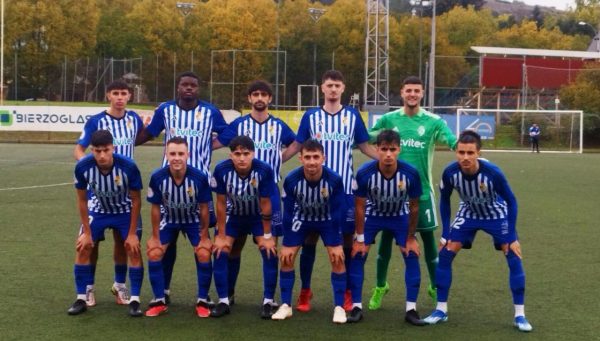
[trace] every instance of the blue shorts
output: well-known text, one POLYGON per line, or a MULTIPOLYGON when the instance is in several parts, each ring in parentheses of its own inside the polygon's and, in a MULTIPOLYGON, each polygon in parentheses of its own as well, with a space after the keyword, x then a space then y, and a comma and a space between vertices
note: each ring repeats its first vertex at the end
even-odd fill
MULTIPOLYGON (((111 229, 118 231, 123 241, 127 239, 129 231, 131 215, 130 213, 114 214, 102 214, 90 212, 89 219, 93 242, 97 242, 105 240, 104 230, 111 229)), ((139 217, 136 229, 136 233, 141 241, 142 231, 142 222, 141 217, 139 217)), ((83 232, 83 225, 80 228, 80 236, 83 232)))
POLYGON ((272 213, 272 226, 271 224, 272 235, 278 237, 283 235, 282 216, 281 203, 281 199, 279 187, 276 183, 274 186, 273 195, 269 198, 271 199, 272 213))
POLYGON ((506 219, 485 220, 478 219, 456 218, 451 224, 450 231, 449 240, 459 242, 467 249, 471 247, 477 231, 482 230, 492 236, 496 250, 503 244, 512 242, 509 237, 508 222, 506 219))
POLYGON ((247 235, 251 234, 255 237, 258 236, 263 236, 264 232, 263 230, 262 219, 261 217, 239 216, 228 216, 225 228, 226 235, 235 239, 236 239, 241 235, 247 235))
POLYGON ((375 244, 375 238, 380 231, 387 231, 393 234, 396 244, 402 247, 405 247, 408 234, 408 215, 401 215, 403 216, 391 217, 367 217, 365 223, 364 236, 365 234, 365 244, 375 244))
POLYGON ((345 205, 344 207, 346 211, 345 220, 342 225, 342 234, 355 234, 355 208, 354 195, 346 194, 345 197, 345 205))
POLYGON ((338 246, 342 244, 342 234, 339 226, 335 226, 332 221, 322 222, 304 222, 296 219, 293 223, 288 226, 284 224, 283 229, 283 246, 290 247, 301 246, 304 242, 308 234, 312 232, 315 232, 319 234, 325 246, 338 246))
POLYGON ((159 235, 162 246, 177 240, 177 237, 180 232, 186 236, 190 243, 194 247, 198 245, 200 241, 200 228, 199 223, 195 223, 191 224, 166 224, 161 226, 159 231, 159 235))

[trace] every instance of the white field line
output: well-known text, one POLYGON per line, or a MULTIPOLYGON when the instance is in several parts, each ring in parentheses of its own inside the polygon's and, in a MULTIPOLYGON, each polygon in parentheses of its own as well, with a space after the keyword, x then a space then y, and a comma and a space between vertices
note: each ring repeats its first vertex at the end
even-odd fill
POLYGON ((62 183, 43 185, 30 186, 22 187, 14 187, 4 188, 0 188, 0 191, 9 191, 20 190, 35 189, 42 188, 55 187, 69 185, 73 185, 73 182, 68 182, 66 183, 62 183))

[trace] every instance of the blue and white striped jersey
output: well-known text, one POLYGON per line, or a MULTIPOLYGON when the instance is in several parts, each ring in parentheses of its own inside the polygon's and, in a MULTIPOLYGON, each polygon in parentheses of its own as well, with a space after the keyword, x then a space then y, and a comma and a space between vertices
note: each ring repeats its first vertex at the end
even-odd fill
POLYGON ((175 183, 174 179, 171 175, 168 166, 155 170, 151 176, 150 182, 148 190, 147 201, 153 204, 161 205, 162 220, 168 224, 185 224, 200 223, 201 220, 199 210, 199 203, 208 203, 211 199, 211 193, 207 175, 194 167, 188 166, 183 180, 179 185, 175 183))
POLYGON ((318 140, 323 145, 326 158, 325 165, 342 177, 344 188, 346 194, 352 194, 353 167, 352 150, 352 145, 366 142, 370 139, 361 116, 357 110, 351 107, 345 106, 339 112, 332 114, 328 113, 320 107, 311 109, 305 112, 301 120, 296 139, 300 144, 311 138, 318 140))
POLYGON ((366 211, 364 215, 374 217, 395 217, 405 215, 409 213, 408 203, 409 199, 418 199, 422 193, 422 189, 419 175, 416 169, 404 161, 397 160, 397 169, 394 175, 388 179, 381 173, 378 167, 378 161, 372 161, 365 164, 358 170, 356 177, 356 184, 354 192, 355 196, 366 198, 366 211))
POLYGON ((308 181, 304 175, 303 167, 299 167, 288 174, 288 176, 284 179, 282 197, 284 206, 284 226, 298 220, 305 222, 316 222, 335 221, 338 225, 346 214, 344 194, 345 194, 341 177, 327 167, 323 167, 323 173, 321 179, 317 182, 313 183, 308 181))
POLYGON ((89 154, 77 162, 74 173, 75 181, 75 187, 80 190, 89 190, 93 194, 88 205, 88 211, 103 214, 117 214, 130 212, 131 208, 131 200, 129 196, 129 190, 142 190, 142 184, 140 171, 131 158, 117 154, 113 154, 113 166, 108 174, 103 174, 98 167, 93 155, 89 154))
POLYGON ((280 171, 282 160, 282 146, 288 146, 295 141, 296 136, 286 123, 276 117, 269 115, 268 119, 261 123, 257 121, 250 114, 240 117, 233 121, 225 132, 218 136, 219 141, 226 147, 235 136, 248 136, 254 141, 255 149, 255 158, 269 164, 274 171, 276 184, 281 180, 280 171))
MULTIPOLYGON (((215 107, 207 102, 199 101, 197 106, 190 110, 183 110, 178 106, 176 101, 170 101, 162 104, 156 109, 151 122, 146 129, 151 135, 156 137, 165 129, 165 144, 171 138, 177 136, 185 138, 188 143, 189 154, 188 164, 210 175, 210 167, 212 147, 212 132, 220 134, 227 128, 227 124, 224 119, 222 113, 215 107)), ((163 167, 167 164, 166 156, 163 160, 163 167)))
POLYGON ((136 137, 138 133, 143 127, 143 123, 138 114, 133 111, 125 111, 124 117, 120 118, 116 118, 112 116, 107 111, 91 116, 85 124, 83 131, 76 143, 86 148, 89 146, 92 133, 98 130, 109 130, 113 136, 113 144, 115 147, 115 153, 133 158, 136 137))
POLYGON ((467 175, 462 172, 458 162, 453 162, 444 169, 440 185, 440 210, 444 232, 449 231, 450 223, 450 196, 454 189, 459 193, 460 203, 456 214, 456 218, 487 220, 508 219, 509 231, 515 231, 517 212, 517 202, 511 189, 502 171, 491 162, 479 159, 479 171, 474 175, 467 175))
POLYGON ((260 198, 271 197, 274 187, 274 178, 273 171, 268 164, 257 159, 253 159, 250 173, 245 177, 240 177, 234 167, 232 160, 230 159, 223 161, 216 165, 211 181, 211 186, 214 192, 227 196, 227 214, 237 216, 260 216, 260 198))

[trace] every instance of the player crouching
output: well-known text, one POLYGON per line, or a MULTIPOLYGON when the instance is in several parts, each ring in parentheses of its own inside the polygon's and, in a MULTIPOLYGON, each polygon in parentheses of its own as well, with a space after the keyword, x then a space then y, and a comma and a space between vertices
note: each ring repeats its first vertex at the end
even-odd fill
POLYGON ((198 288, 196 308, 196 312, 199 317, 208 317, 210 313, 208 302, 208 292, 212 275, 211 255, 212 245, 208 232, 209 218, 208 203, 211 199, 211 193, 207 176, 201 171, 186 164, 189 154, 186 140, 180 137, 173 137, 167 142, 166 151, 168 166, 155 170, 151 177, 147 200, 152 204, 151 210, 152 236, 147 242, 148 267, 150 280, 154 296, 145 315, 150 316, 158 316, 166 312, 168 308, 165 299, 162 258, 170 242, 180 232, 184 233, 194 248, 198 288))
POLYGON ((86 156, 77 162, 75 169, 75 186, 77 190, 77 203, 81 221, 80 233, 76 245, 76 257, 74 271, 77 294, 77 299, 68 310, 68 315, 77 315, 86 311, 86 286, 92 283, 92 269, 90 258, 94 244, 104 239, 104 230, 110 228, 118 231, 124 243, 128 258, 130 269, 131 295, 129 303, 129 314, 135 317, 142 316, 139 297, 143 279, 143 271, 139 241, 141 236, 141 226, 140 213, 141 205, 140 192, 142 185, 139 169, 131 159, 114 153, 113 137, 108 130, 97 130, 91 136, 91 147, 92 155, 86 156), (88 187, 92 194, 89 207, 87 193, 88 187))

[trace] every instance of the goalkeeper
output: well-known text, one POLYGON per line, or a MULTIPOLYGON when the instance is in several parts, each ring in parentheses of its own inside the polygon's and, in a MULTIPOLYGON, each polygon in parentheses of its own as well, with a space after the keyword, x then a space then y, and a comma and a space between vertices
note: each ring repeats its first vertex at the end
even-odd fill
MULTIPOLYGON (((382 116, 369 131, 371 140, 375 140, 379 132, 385 129, 391 129, 397 131, 401 137, 401 152, 398 158, 407 162, 417 169, 421 178, 423 193, 420 198, 417 230, 420 234, 425 252, 425 259, 430 279, 428 290, 429 295, 436 301, 435 274, 438 254, 437 243, 434 238, 434 232, 438 224, 435 206, 435 199, 432 184, 432 162, 436 143, 445 144, 454 149, 457 140, 445 122, 437 115, 428 112, 419 106, 424 94, 423 83, 418 77, 410 76, 403 81, 401 89, 401 96, 403 100, 403 108, 388 113, 382 116)), ((389 231, 383 231, 378 251, 377 264, 377 282, 369 303, 369 309, 376 310, 381 306, 382 298, 390 290, 387 281, 387 271, 391 256, 393 236, 389 231)))

